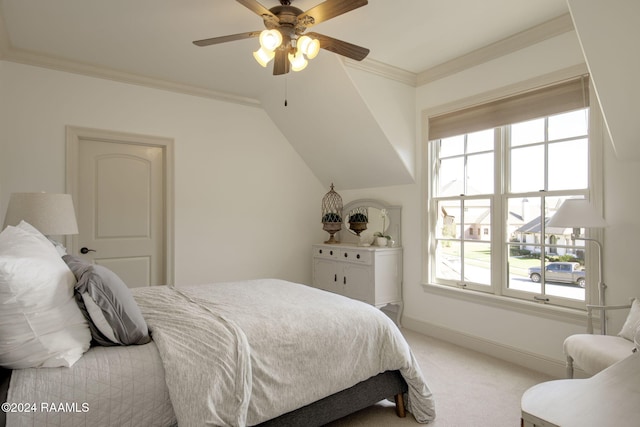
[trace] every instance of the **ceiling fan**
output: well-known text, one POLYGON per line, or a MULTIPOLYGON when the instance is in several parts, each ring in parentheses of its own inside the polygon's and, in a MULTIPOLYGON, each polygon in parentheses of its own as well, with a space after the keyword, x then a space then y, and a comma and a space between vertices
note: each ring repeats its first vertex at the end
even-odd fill
POLYGON ((369 49, 314 32, 304 34, 307 28, 343 14, 367 4, 368 0, 327 0, 304 12, 291 4, 291 0, 280 0, 280 5, 268 9, 255 0, 236 0, 241 4, 263 18, 266 29, 262 31, 254 31, 194 41, 196 46, 206 46, 255 37, 259 37, 261 47, 254 54, 255 59, 264 67, 274 58, 273 75, 287 74, 290 70, 298 71, 306 67, 308 60, 316 56, 320 48, 330 51, 355 60, 360 61, 368 55, 369 49))

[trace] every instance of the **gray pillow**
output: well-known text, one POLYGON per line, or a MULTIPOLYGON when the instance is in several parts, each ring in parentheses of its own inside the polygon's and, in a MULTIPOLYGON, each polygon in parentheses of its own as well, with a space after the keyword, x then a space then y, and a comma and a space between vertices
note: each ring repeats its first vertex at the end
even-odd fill
POLYGON ((63 258, 75 276, 77 281, 74 292, 76 301, 82 312, 89 323, 93 339, 97 344, 105 346, 143 344, 150 342, 150 338, 147 325, 138 306, 133 297, 130 290, 118 276, 106 267, 89 263, 79 258, 66 254, 63 258))

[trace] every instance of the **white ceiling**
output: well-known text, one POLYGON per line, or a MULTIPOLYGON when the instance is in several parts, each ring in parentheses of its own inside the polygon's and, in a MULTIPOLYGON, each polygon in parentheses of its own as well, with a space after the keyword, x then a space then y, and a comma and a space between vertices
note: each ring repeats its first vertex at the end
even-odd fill
MULTIPOLYGON (((256 38, 198 48, 190 42, 199 39, 264 29, 261 18, 234 0, 0 0, 0 18, 4 18, 4 32, 0 24, 0 46, 13 55, 46 55, 49 59, 107 68, 114 71, 149 77, 194 87, 260 100, 266 88, 279 78, 271 75, 271 67, 264 69, 255 62, 252 55, 258 44, 256 38)), ((315 26, 314 31, 369 48, 371 52, 366 60, 390 65, 417 75, 424 71, 567 13, 567 0, 370 0, 368 5, 315 26)), ((294 0, 291 4, 305 11, 321 0, 294 0)), ((270 8, 278 4, 278 0, 260 0, 265 7, 270 8)), ((336 55, 323 50, 320 55, 336 55)))

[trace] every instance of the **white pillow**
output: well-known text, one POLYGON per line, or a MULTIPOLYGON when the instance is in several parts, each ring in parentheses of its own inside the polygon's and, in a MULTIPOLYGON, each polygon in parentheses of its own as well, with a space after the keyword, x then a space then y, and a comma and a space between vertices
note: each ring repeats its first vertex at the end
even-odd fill
POLYGON ((632 305, 627 318, 621 330, 617 335, 631 341, 633 341, 637 330, 640 326, 640 301, 637 297, 632 301, 632 305))
POLYGON ((0 365, 8 368, 49 367, 72 366, 89 347, 91 336, 87 322, 77 306, 73 297, 75 278, 48 239, 28 224, 22 223, 17 227, 8 226, 0 235, 0 365))

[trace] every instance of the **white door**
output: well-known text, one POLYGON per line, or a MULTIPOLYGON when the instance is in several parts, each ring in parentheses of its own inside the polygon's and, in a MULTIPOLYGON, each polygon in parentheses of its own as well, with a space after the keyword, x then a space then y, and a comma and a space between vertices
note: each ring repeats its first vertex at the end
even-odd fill
POLYGON ((68 166, 75 169, 75 190, 73 194, 77 215, 79 235, 73 237, 73 243, 69 249, 70 253, 104 266, 115 272, 129 287, 135 287, 167 284, 167 231, 166 168, 167 163, 165 146, 142 144, 135 137, 119 134, 117 139, 112 132, 108 138, 93 134, 78 137, 75 146, 67 148, 75 151, 76 163, 68 166))

